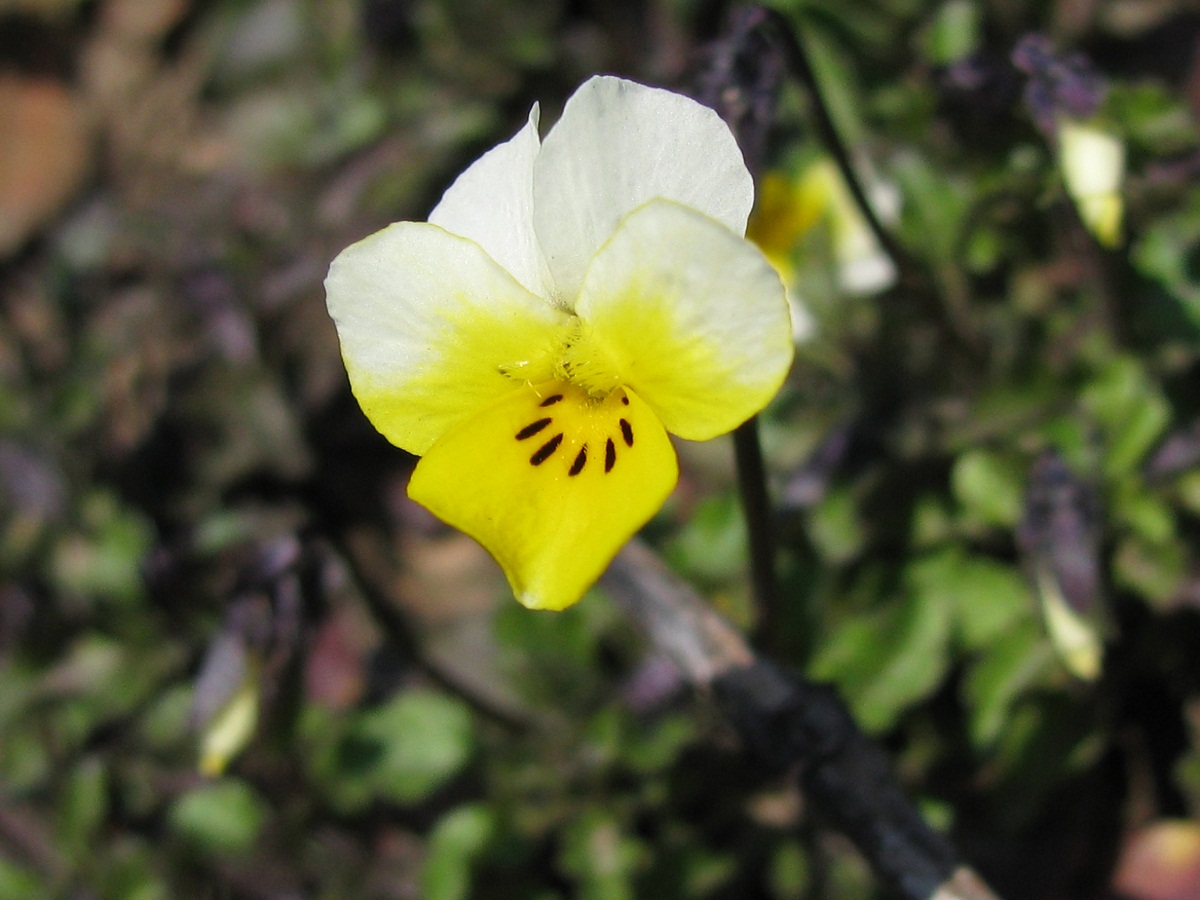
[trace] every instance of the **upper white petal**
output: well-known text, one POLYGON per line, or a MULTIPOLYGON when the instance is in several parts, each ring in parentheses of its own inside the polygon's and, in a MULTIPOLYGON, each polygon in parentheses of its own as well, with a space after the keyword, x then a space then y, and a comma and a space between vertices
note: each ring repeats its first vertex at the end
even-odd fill
POLYGON ((546 137, 533 169, 534 226, 561 304, 570 308, 578 292, 589 261, 628 213, 652 199, 669 199, 699 211, 742 235, 753 201, 753 182, 731 131, 714 111, 682 95, 609 76, 597 76, 583 84, 567 103, 561 118, 546 137))
POLYGON ((475 242, 529 291, 545 298, 549 297, 548 275, 533 227, 533 168, 540 146, 538 130, 539 108, 535 103, 526 124, 513 138, 492 148, 463 172, 447 190, 428 218, 430 223, 475 242))

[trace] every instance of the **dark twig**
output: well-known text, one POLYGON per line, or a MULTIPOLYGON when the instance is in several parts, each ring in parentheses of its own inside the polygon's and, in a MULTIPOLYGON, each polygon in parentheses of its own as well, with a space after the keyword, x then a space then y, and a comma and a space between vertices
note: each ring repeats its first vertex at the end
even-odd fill
POLYGON ((747 750, 767 773, 794 772, 814 810, 853 841, 881 881, 905 900, 998 900, 973 871, 961 864, 948 841, 926 825, 895 779, 887 756, 859 730, 841 698, 832 687, 807 681, 755 656, 738 631, 716 613, 690 586, 672 574, 649 549, 635 541, 619 554, 602 581, 609 594, 646 633, 657 649, 669 656, 693 684, 710 689, 742 737, 747 750))
MULTIPOLYGON (((694 684, 710 688, 743 739, 748 753, 769 773, 795 772, 814 810, 855 842, 881 881, 909 900, 996 900, 974 873, 960 865, 948 840, 929 828, 899 786, 886 755, 860 731, 835 689, 793 675, 754 654, 734 628, 714 613, 690 587, 670 574, 650 551, 635 542, 618 556, 605 577, 605 586, 626 612, 646 630, 657 648, 670 656, 694 684)), ((697 79, 698 99, 717 110, 731 127, 753 174, 760 170, 784 72, 789 71, 808 89, 818 131, 876 238, 901 271, 914 272, 910 259, 880 224, 851 165, 850 155, 836 130, 804 49, 784 17, 770 9, 756 8, 735 12, 727 36, 712 47, 707 66, 697 79)), ((749 535, 752 580, 760 614, 760 635, 770 642, 777 614, 773 520, 756 420, 752 419, 734 432, 740 492, 749 535)))
POLYGON ((748 745, 749 753, 768 771, 797 770, 805 798, 828 820, 852 840, 871 864, 877 877, 904 898, 931 898, 959 867, 954 850, 946 839, 926 825, 893 776, 887 756, 858 729, 834 688, 794 676, 762 658, 748 666, 732 668, 715 679, 712 685, 715 696, 748 745))

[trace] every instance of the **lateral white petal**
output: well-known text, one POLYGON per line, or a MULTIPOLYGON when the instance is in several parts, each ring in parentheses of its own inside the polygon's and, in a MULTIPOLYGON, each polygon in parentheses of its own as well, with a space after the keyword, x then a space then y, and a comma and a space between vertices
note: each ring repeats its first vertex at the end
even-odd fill
POLYGON ((778 391, 790 367, 794 352, 788 303, 778 275, 757 247, 705 216, 674 202, 655 200, 632 212, 598 253, 587 272, 576 310, 584 326, 582 347, 591 346, 613 366, 621 382, 636 391, 656 413, 668 431, 687 439, 706 440, 731 430, 762 409, 778 391))
POLYGON ((560 303, 569 308, 578 293, 588 262, 627 214, 653 198, 669 199, 696 209, 742 235, 753 201, 753 183, 731 131, 714 111, 682 95, 609 76, 597 76, 584 83, 568 101, 561 118, 547 136, 533 169, 534 224, 560 303))
POLYGON ((473 242, 426 223, 399 222, 347 248, 333 261, 326 282, 327 304, 338 331, 344 361, 354 393, 367 417, 391 443, 420 455, 456 423, 528 381, 549 379, 567 315, 526 290, 473 242))
POLYGON ((488 151, 463 172, 447 190, 429 217, 429 222, 475 242, 532 293, 548 299, 548 274, 533 228, 533 167, 540 148, 538 131, 539 109, 536 103, 531 109, 527 123, 514 137, 488 151))

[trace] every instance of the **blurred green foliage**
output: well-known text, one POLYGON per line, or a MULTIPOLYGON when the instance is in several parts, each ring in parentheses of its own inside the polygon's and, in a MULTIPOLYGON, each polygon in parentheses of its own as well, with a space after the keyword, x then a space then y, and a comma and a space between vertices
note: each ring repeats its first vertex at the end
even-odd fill
MULTIPOLYGON (((877 897, 862 861, 808 813, 790 783, 748 769, 726 727, 597 592, 563 615, 535 615, 513 604, 471 544, 443 531, 402 499, 409 460, 370 431, 349 396, 320 287, 328 260, 345 245, 396 218, 422 218, 455 174, 542 103, 545 122, 582 78, 600 70, 680 86, 723 20, 724 4, 291 0, 9 5, 0 10, 0 47, 14 52, 5 74, 58 82, 88 112, 90 171, 70 202, 0 263, 0 898, 350 897, 392 898, 877 897), (196 767, 206 716, 251 671, 264 701, 255 735, 222 775, 206 779, 196 767), (245 670, 201 679, 221 635, 245 670)), ((787 386, 762 423, 780 511, 775 527, 786 602, 769 623, 778 661, 839 686, 863 726, 885 742, 908 789, 1006 897, 1100 897, 1125 831, 1160 817, 1200 817, 1200 394, 1200 198, 1195 15, 1184 2, 1065 3, 790 0, 776 4, 800 27, 824 97, 864 179, 899 197, 888 225, 909 258, 894 284, 862 297, 840 285, 825 224, 797 237, 795 295, 816 321, 787 386), (1086 57, 1107 86, 1099 113, 1127 144, 1126 243, 1103 251, 1079 221, 1011 53, 1030 32, 1086 57), (1091 683, 1072 677, 1043 624, 1033 561, 1066 582, 1091 559, 1098 575, 1079 608, 1107 641, 1102 675, 1091 683), (1052 452, 1094 504, 1076 536, 1061 508, 1031 525, 1035 464, 1052 452)), ((682 488, 646 536, 719 609, 749 629, 758 615, 745 587, 743 522, 724 455, 684 445, 682 488)), ((786 175, 823 151, 812 128, 812 98, 792 82, 783 92, 768 165, 786 175)))

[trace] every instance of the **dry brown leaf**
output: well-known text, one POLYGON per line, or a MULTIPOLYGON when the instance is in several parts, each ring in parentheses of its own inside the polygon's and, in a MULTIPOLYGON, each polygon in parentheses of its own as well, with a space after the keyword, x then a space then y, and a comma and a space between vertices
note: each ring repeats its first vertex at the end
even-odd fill
POLYGON ((0 132, 0 257, 10 255, 58 213, 79 188, 87 169, 89 158, 88 130, 81 107, 68 88, 54 81, 0 75, 0 121, 6 124, 0 132))

